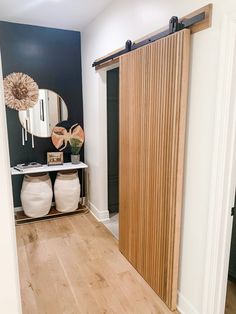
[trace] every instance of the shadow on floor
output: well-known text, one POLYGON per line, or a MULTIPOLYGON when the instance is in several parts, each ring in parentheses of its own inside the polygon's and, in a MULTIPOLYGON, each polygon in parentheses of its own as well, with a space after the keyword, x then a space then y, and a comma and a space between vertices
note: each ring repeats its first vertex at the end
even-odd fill
POLYGON ((103 223, 106 227, 114 236, 118 241, 119 237, 119 213, 112 213, 114 214, 110 214, 110 220, 103 222, 103 223))

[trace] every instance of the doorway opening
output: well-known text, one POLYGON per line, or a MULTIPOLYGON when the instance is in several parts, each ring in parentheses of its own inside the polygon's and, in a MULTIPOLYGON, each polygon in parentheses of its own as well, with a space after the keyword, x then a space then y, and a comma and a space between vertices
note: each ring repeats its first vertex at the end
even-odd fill
POLYGON ((107 170, 108 204, 108 208, 109 212, 110 220, 105 223, 107 227, 114 235, 118 240, 119 202, 119 68, 117 67, 107 71, 106 79, 107 93, 107 166, 108 172, 107 170))

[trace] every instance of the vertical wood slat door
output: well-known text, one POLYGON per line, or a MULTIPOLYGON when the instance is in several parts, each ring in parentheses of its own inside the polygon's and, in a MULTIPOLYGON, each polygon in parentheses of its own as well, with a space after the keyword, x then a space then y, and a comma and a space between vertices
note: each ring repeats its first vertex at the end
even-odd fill
POLYGON ((120 233, 119 246, 122 253, 168 306, 172 310, 176 310, 180 231, 180 224, 182 201, 185 132, 187 104, 190 40, 190 30, 183 30, 125 55, 120 58, 120 182, 119 190, 120 196, 120 233))

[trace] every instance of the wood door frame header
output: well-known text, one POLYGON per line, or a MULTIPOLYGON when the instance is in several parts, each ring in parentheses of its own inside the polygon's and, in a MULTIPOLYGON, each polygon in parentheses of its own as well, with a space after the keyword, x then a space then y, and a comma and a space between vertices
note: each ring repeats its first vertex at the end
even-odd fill
MULTIPOLYGON (((211 27, 212 21, 212 13, 213 5, 209 4, 199 9, 194 11, 187 15, 180 18, 179 20, 180 24, 183 20, 190 19, 194 17, 203 13, 205 14, 205 18, 201 21, 198 23, 194 24, 189 27, 191 34, 201 31, 210 27, 211 27)), ((108 61, 98 65, 95 64, 106 58, 108 58, 115 54, 120 53, 126 49, 125 47, 122 47, 100 58, 96 59, 94 63, 95 65, 95 70, 99 70, 100 69, 111 65, 115 63, 119 62, 119 57, 114 58, 109 60, 108 61)), ((147 40, 148 38, 157 36, 158 34, 166 31, 167 27, 164 27, 143 37, 133 42, 137 45, 141 42, 147 40)))

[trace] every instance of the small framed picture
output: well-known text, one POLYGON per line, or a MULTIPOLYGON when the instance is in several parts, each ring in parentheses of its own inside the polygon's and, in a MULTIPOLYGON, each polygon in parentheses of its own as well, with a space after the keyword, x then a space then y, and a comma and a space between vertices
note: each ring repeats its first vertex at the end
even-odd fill
POLYGON ((62 165, 63 163, 63 152, 47 152, 47 162, 48 166, 55 165, 62 165))

